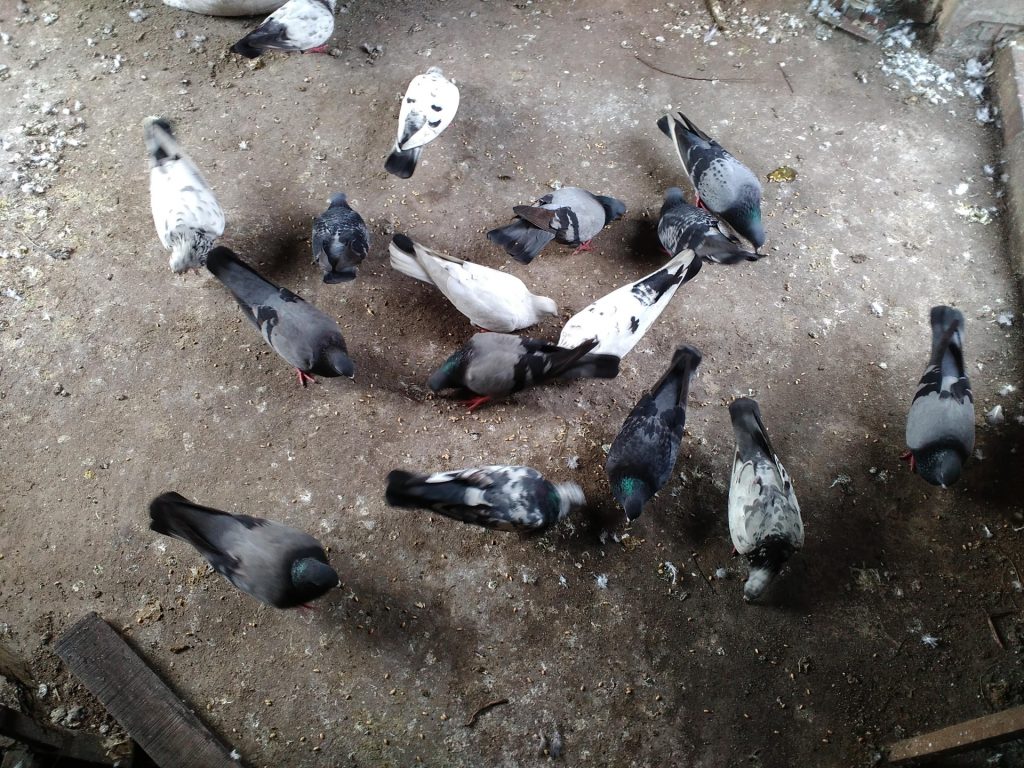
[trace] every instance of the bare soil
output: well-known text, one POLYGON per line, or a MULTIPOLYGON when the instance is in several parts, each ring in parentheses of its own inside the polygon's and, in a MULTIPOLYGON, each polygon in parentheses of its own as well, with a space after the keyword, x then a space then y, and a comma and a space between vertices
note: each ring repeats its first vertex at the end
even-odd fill
MULTIPOLYGON (((1022 573, 1020 305, 1000 216, 997 131, 975 120, 976 101, 950 90, 937 105, 877 68, 884 51, 818 25, 799 2, 721 2, 731 30, 705 43, 708 16, 703 2, 352 2, 338 17, 334 55, 271 55, 254 67, 225 51, 255 20, 207 18, 144 2, 0 2, 0 169, 0 279, 0 419, 0 642, 28 662, 37 685, 29 703, 39 717, 99 729, 114 743, 125 737, 51 652, 54 637, 89 610, 106 617, 250 766, 530 766, 559 756, 568 766, 871 766, 889 741, 1024 702, 1022 573), (766 259, 729 268, 706 264, 623 364, 619 378, 534 389, 469 416, 458 402, 429 394, 425 378, 472 330, 441 298, 387 267, 388 235, 401 230, 437 249, 510 270, 562 309, 530 335, 556 340, 561 323, 596 297, 661 263, 653 229, 665 187, 683 183, 676 157, 654 120, 679 107, 762 176, 785 164, 798 172, 793 183, 765 183, 766 259), (224 240, 266 273, 340 318, 358 376, 299 389, 293 371, 265 345, 210 275, 172 276, 151 224, 141 122, 152 113, 167 116, 215 189, 230 222, 224 240), (186 547, 147 530, 147 502, 170 488, 211 506, 279 519, 322 539, 345 583, 311 614, 270 610, 236 592, 186 547), (583 486, 591 506, 544 537, 523 540, 384 505, 383 476, 394 467, 433 471, 481 463, 524 463, 583 486), (732 557, 725 512, 733 444, 726 403, 753 393, 802 501, 808 542, 761 607, 741 602, 745 564, 732 557), (978 456, 954 490, 931 489, 900 465, 905 414, 928 354, 928 307, 940 302, 963 308, 978 417, 978 456), (632 406, 684 340, 704 351, 676 477, 630 530, 622 528, 603 473, 604 451, 632 406), (508 261, 483 235, 557 182, 619 196, 631 209, 581 254, 552 245, 528 268, 508 261), (383 173, 405 85, 432 64, 461 85, 461 111, 408 182, 383 173), (334 191, 345 191, 372 227, 372 252, 356 282, 327 287, 310 261, 309 226, 334 191), (635 61, 638 54, 665 70, 721 80, 712 83, 665 76, 635 61), (983 414, 1000 403, 1006 422, 989 427, 983 414)), ((1024 765, 1021 748, 979 751, 939 766, 1024 765)))

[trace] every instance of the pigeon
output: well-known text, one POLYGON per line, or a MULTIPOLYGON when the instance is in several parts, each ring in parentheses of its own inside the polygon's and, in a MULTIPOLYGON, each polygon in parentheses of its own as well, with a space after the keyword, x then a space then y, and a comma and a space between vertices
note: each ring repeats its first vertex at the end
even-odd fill
POLYGON ((357 266, 366 258, 369 248, 369 234, 365 223, 361 216, 349 206, 345 194, 340 193, 330 196, 328 209, 314 220, 312 235, 313 261, 324 271, 323 283, 334 284, 353 280, 357 275, 357 266))
POLYGON ((414 173, 424 146, 438 137, 452 121, 458 109, 460 96, 457 86, 444 77, 442 70, 432 66, 426 73, 417 76, 410 82, 401 106, 396 143, 385 163, 385 170, 399 178, 406 179, 411 177, 414 173))
POLYGON ((605 468, 616 500, 623 506, 628 522, 639 518, 645 504, 670 480, 676 462, 684 432, 686 406, 691 380, 702 359, 701 353, 694 347, 682 345, 674 352, 670 367, 651 390, 643 395, 624 422, 609 451, 605 468))
POLYGON ((751 398, 738 398, 729 407, 736 444, 728 501, 728 512, 731 537, 736 552, 746 557, 751 568, 744 589, 744 600, 751 601, 758 600, 785 563, 804 544, 804 530, 799 507, 791 480, 772 447, 760 415, 758 404, 751 398))
POLYGON ((255 29, 233 45, 231 51, 249 59, 257 58, 268 50, 322 52, 326 49, 325 44, 333 34, 335 23, 334 15, 336 0, 289 0, 269 16, 255 29))
POLYGON ((700 269, 702 262, 692 250, 683 250, 662 268, 633 283, 621 287, 597 300, 571 318, 564 326, 558 344, 563 347, 573 347, 587 339, 597 338, 598 343, 594 350, 595 354, 611 354, 622 358, 636 345, 666 307, 679 286, 693 278, 700 269))
POLYGON ((430 249, 401 234, 396 234, 390 246, 391 266, 406 275, 435 286, 451 303, 477 327, 486 330, 505 333, 532 326, 545 316, 557 314, 557 306, 551 298, 533 295, 517 277, 504 272, 449 256, 430 249))
POLYGON ((913 470, 931 484, 947 488, 959 479, 963 465, 973 452, 975 439, 975 420, 973 395, 965 367, 963 352, 964 316, 959 310, 946 306, 936 306, 931 309, 932 347, 928 366, 920 381, 908 415, 906 429, 907 458, 913 470))
POLYGON ((705 261, 723 264, 734 264, 743 260, 756 261, 761 255, 746 250, 733 235, 722 228, 719 221, 710 212, 686 203, 681 189, 673 187, 666 191, 658 225, 658 235, 664 249, 671 257, 685 249, 692 249, 705 261))
POLYGON ((556 378, 564 379, 587 378, 615 378, 619 369, 619 359, 612 355, 589 354, 596 344, 596 340, 586 340, 570 349, 546 342, 508 334, 483 332, 475 334, 464 346, 452 355, 428 380, 428 386, 435 393, 444 389, 461 388, 477 395, 467 403, 471 412, 495 397, 505 396, 556 378))
POLYGON ((761 216, 761 186, 757 177, 745 166, 697 127, 680 112, 676 116, 666 115, 658 120, 658 126, 673 142, 676 151, 701 203, 722 219, 740 235, 752 243, 758 251, 765 242, 761 216))
POLYGON ((425 475, 417 475, 396 469, 387 476, 386 501, 391 506, 430 509, 447 517, 492 529, 525 533, 537 533, 553 526, 569 514, 572 509, 585 504, 584 493, 575 482, 553 484, 535 469, 523 466, 493 465, 425 475))
POLYGON ((590 242, 606 225, 624 215, 626 207, 622 201, 611 197, 595 195, 588 191, 577 187, 562 187, 554 192, 543 196, 532 206, 517 206, 512 209, 518 218, 511 224, 490 231, 486 234, 490 241, 503 248, 510 256, 524 264, 530 263, 551 240, 555 239, 565 244, 578 246, 579 251, 590 250, 590 242))
POLYGON ((165 5, 188 11, 206 15, 219 16, 246 16, 263 14, 274 10, 284 4, 284 0, 162 0, 165 5))
POLYGON ((151 208, 155 226, 161 243, 171 251, 170 266, 175 273, 201 268, 215 239, 223 234, 225 226, 224 214, 212 191, 192 161, 181 149, 167 120, 157 117, 149 117, 144 124, 144 136, 151 163, 150 182, 151 208))
POLYGON ((297 370, 299 383, 303 386, 309 381, 314 381, 312 374, 328 377, 344 376, 354 378, 355 368, 347 353, 346 345, 336 321, 294 293, 267 280, 239 259, 235 253, 226 247, 220 246, 211 251, 207 260, 207 268, 233 295, 245 314, 260 331, 267 342, 276 352, 297 370))
POLYGON ((166 492, 155 498, 150 505, 150 528, 155 532, 185 541, 195 547, 214 569, 239 589, 263 603, 282 609, 305 606, 339 585, 339 576, 329 564, 324 549, 316 539, 306 533, 279 523, 245 515, 235 515, 194 504, 178 493, 166 492))

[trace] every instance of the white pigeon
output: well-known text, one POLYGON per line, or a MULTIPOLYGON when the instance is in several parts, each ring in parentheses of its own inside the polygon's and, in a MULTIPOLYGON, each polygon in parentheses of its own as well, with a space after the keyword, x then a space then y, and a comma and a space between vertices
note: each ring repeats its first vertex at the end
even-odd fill
POLYGON ((247 16, 263 14, 275 10, 284 4, 285 0, 163 0, 164 4, 171 7, 206 15, 219 16, 247 16))
POLYGON ((544 316, 557 314, 557 306, 552 299, 532 294, 521 280, 510 274, 434 251, 401 234, 396 234, 389 248, 391 266, 406 275, 435 286, 449 301, 477 327, 495 332, 506 333, 533 326, 544 316))
POLYGON ((144 122, 144 136, 151 163, 150 182, 151 209, 157 233, 162 244, 172 252, 169 262, 172 270, 177 273, 202 267, 215 240, 223 234, 225 226, 224 214, 212 191, 192 161, 181 149, 172 132, 170 124, 163 118, 151 117, 144 122))
POLYGON ((598 346, 592 350, 596 354, 611 354, 622 358, 636 345, 666 307, 679 286, 693 278, 700 269, 702 261, 693 250, 686 249, 680 252, 662 268, 633 283, 621 287, 597 300, 573 316, 562 329, 558 346, 572 348, 588 339, 597 338, 598 346))
POLYGON ((760 598, 769 584, 792 554, 802 548, 804 541, 804 529, 799 507, 791 479, 772 448, 756 402, 749 398, 739 398, 729 405, 729 409, 736 440, 736 447, 728 500, 728 514, 731 538, 736 551, 748 559, 750 570, 744 589, 744 600, 751 601, 760 598))
POLYGON ((333 33, 335 24, 334 16, 336 0, 290 0, 267 18, 256 28, 232 46, 231 51, 251 59, 256 58, 267 50, 323 52, 324 46, 333 33))
POLYGON ((456 85, 444 77, 442 70, 432 66, 426 73, 415 77, 410 83, 402 103, 395 145, 385 164, 386 171, 400 178, 408 178, 413 175, 424 146, 438 137, 452 121, 458 109, 460 95, 456 85))

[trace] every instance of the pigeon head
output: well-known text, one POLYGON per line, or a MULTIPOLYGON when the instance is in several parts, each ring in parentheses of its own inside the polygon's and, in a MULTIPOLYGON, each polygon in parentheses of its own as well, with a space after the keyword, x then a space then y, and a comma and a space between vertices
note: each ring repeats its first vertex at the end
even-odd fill
POLYGON ((193 230, 186 236, 175 236, 171 243, 172 254, 169 260, 171 268, 176 273, 183 272, 189 269, 197 269, 205 264, 207 256, 213 245, 212 239, 204 232, 197 230, 193 230))
POLYGON ((551 299, 547 297, 532 295, 532 301, 533 305, 537 312, 541 314, 554 316, 558 314, 558 309, 556 303, 551 299))
POLYGON ((683 192, 679 187, 670 187, 665 193, 663 205, 661 211, 661 215, 664 215, 665 211, 669 210, 684 203, 685 199, 683 192))
POLYGON ((757 549, 747 554, 750 565, 750 571, 747 582, 744 586, 744 600, 749 601, 754 601, 760 598, 770 583, 779 572, 786 561, 791 557, 795 550, 792 544, 781 536, 768 536, 757 549))
POLYGON ((605 224, 615 221, 623 216, 627 210, 625 204, 618 199, 606 196, 597 196, 597 200, 602 206, 605 212, 605 224))
POLYGON ((347 200, 347 195, 344 193, 334 193, 328 200, 329 207, 334 207, 343 206, 348 207, 347 200))
POLYGON ((760 190, 753 187, 746 187, 737 200, 728 210, 722 212, 722 217, 727 220, 737 233, 754 245, 756 251, 763 246, 766 238, 762 223, 760 203, 760 190))
POLYGON ((322 357, 326 359, 327 364, 334 373, 333 375, 339 375, 354 379, 355 373, 355 368, 353 362, 343 347, 331 346, 323 353, 322 357))
POLYGON ((629 476, 617 478, 612 489, 615 497, 623 507, 628 521, 633 521, 639 517, 643 509, 644 504, 651 498, 652 494, 647 484, 638 478, 629 476))
POLYGON ((573 482, 568 483, 554 484, 552 492, 552 501, 558 505, 559 511, 558 519, 560 520, 570 513, 573 508, 582 506, 586 503, 586 499, 582 490, 579 485, 573 482))
POLYGON ((333 567, 316 557, 303 557, 293 561, 291 567, 291 581, 297 597, 304 603, 315 599, 341 584, 339 578, 333 567))
POLYGON ((461 349, 450 356, 441 367, 436 370, 428 380, 428 387, 435 393, 445 389, 463 387, 461 371, 465 354, 465 350, 461 349))
POLYGON ((914 452, 915 467, 918 474, 930 484, 947 488, 959 480, 962 470, 964 458, 961 452, 955 447, 947 445, 940 445, 921 449, 914 452))

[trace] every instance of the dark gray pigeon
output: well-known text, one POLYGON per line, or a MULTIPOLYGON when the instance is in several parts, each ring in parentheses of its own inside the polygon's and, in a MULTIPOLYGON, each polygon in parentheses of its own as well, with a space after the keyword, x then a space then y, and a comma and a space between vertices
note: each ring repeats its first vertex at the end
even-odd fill
POLYGON ((495 397, 505 396, 553 379, 594 378, 613 378, 618 374, 619 358, 613 355, 600 355, 588 354, 598 343, 595 339, 587 340, 573 348, 562 348, 551 343, 508 334, 483 332, 475 334, 463 347, 452 355, 428 380, 428 385, 433 392, 454 388, 467 390, 477 396, 467 403, 471 412, 495 397))
POLYGON ((345 282, 355 279, 358 265, 366 258, 369 248, 369 233, 362 217, 348 205, 347 196, 341 192, 330 197, 328 209, 314 220, 312 234, 313 261, 320 266, 324 274, 323 281, 330 284, 345 282))
POLYGON ((531 467, 494 465, 426 475, 416 475, 400 470, 393 470, 387 477, 386 501, 392 506, 430 509, 447 517, 493 529, 525 533, 542 531, 558 523, 575 507, 585 504, 584 494, 576 483, 552 484, 541 473, 531 467))
POLYGON ((570 245, 576 245, 580 251, 589 250, 591 241, 607 224, 620 218, 627 209, 622 201, 611 197, 597 196, 584 189, 573 187, 563 187, 537 200, 535 206, 515 206, 513 210, 518 219, 509 225, 489 231, 487 238, 501 247, 512 257, 524 264, 529 264, 552 239, 570 245))
POLYGON ((686 202, 681 188, 673 187, 666 191, 658 225, 658 234, 661 244, 671 257, 686 249, 694 250, 696 254, 706 261, 724 264, 734 264, 743 260, 756 261, 761 255, 745 249, 733 235, 722 228, 717 218, 706 210, 698 208, 686 202))
POLYGON ((702 203, 758 249, 766 242, 761 217, 761 199, 762 189, 758 178, 745 166, 697 127, 681 112, 674 115, 666 115, 658 120, 658 127, 671 139, 684 168, 698 196, 697 205, 702 203))
POLYGON ((315 380, 312 375, 354 377, 355 368, 347 353, 346 345, 336 321, 294 293, 269 281, 239 259, 235 253, 226 247, 220 246, 210 251, 206 265, 210 271, 233 295, 245 314, 260 331, 267 342, 275 351, 297 370, 300 384, 315 380))
POLYGON ((283 609, 306 605, 340 584, 338 575, 329 564, 324 549, 316 539, 306 533, 273 521, 242 515, 235 515, 194 504, 179 494, 170 491, 157 497, 150 504, 151 530, 182 540, 194 546, 213 568, 239 589, 266 604, 283 609))
POLYGON ((791 479, 772 448, 756 400, 741 398, 734 401, 729 407, 736 444, 728 501, 728 513, 731 538, 736 551, 747 558, 751 570, 744 586, 744 600, 751 601, 759 599, 787 560, 804 545, 804 529, 799 507, 791 479))
POLYGON ((606 467, 613 494, 624 509, 628 521, 638 519, 644 506, 671 478, 684 432, 687 400, 691 379, 702 359, 701 353, 693 347, 682 345, 674 353, 670 367, 652 389, 641 398, 627 418, 609 450, 606 467))
POLYGON ((912 469, 931 484, 947 488, 959 479, 963 465, 974 451, 975 435, 975 419, 973 395, 965 367, 963 350, 964 316, 959 310, 942 305, 931 308, 932 348, 928 366, 918 385, 908 416, 906 428, 907 458, 912 469))

